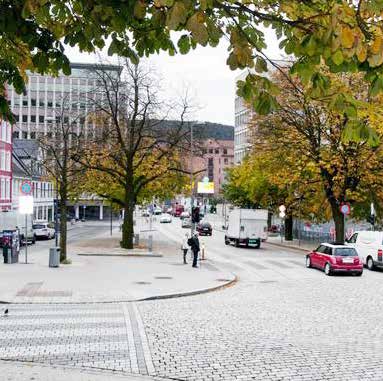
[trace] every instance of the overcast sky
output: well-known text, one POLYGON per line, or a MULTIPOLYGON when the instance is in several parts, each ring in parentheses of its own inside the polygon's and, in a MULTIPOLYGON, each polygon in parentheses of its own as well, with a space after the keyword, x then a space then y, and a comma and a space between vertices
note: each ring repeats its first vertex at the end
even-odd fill
MULTIPOLYGON (((228 56, 227 48, 228 43, 224 40, 217 48, 205 47, 199 47, 185 55, 178 54, 172 57, 165 53, 153 56, 148 60, 156 69, 163 79, 166 95, 169 97, 178 96, 186 86, 191 90, 193 97, 194 103, 198 104, 198 109, 194 112, 193 119, 200 121, 206 121, 234 125, 235 77, 241 73, 240 69, 232 72, 226 64, 226 60, 228 56)), ((77 50, 68 47, 67 54, 72 62, 97 62, 97 58, 93 55, 80 54, 77 50)), ((269 47, 267 51, 272 58, 279 57, 278 43, 273 33, 268 33, 267 40, 269 47)))

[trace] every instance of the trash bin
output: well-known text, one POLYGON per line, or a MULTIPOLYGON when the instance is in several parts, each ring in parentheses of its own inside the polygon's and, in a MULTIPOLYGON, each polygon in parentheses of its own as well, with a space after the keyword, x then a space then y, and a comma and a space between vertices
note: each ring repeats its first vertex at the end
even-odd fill
POLYGON ((58 247, 52 247, 54 248, 50 248, 49 255, 49 267, 59 267, 60 259, 60 248, 58 247))

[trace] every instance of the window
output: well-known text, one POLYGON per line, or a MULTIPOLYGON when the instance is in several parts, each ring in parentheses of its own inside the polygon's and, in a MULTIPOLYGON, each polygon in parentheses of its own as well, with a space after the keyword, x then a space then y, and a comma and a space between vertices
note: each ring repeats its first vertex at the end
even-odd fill
POLYGON ((332 248, 327 246, 325 246, 324 254, 331 255, 332 255, 332 248))
POLYGON ((18 131, 14 131, 12 135, 13 138, 15 139, 19 138, 19 132, 18 131))
POLYGON ((45 105, 43 100, 41 100, 40 99, 39 104, 40 107, 44 107, 44 105, 45 105))
POLYGON ((10 179, 6 179, 6 192, 5 197, 8 201, 10 198, 10 179))
POLYGON ((315 252, 320 253, 324 253, 326 248, 326 246, 322 245, 320 245, 315 251, 315 252))
POLYGON ((348 241, 350 243, 356 243, 358 235, 358 233, 354 233, 350 238, 348 241))
POLYGON ((350 247, 351 248, 336 248, 335 251, 335 255, 338 256, 357 256, 356 250, 355 249, 350 247))
POLYGON ((36 106, 36 99, 31 99, 31 104, 32 106, 36 106))
POLYGON ((36 123, 36 115, 31 115, 31 121, 32 123, 36 123))
POLYGON ((23 123, 27 123, 28 119, 28 116, 26 115, 22 115, 22 121, 23 123))
POLYGON ((23 106, 28 106, 28 100, 23 99, 23 103, 22 101, 23 106))
POLYGON ((228 158, 224 158, 224 164, 228 164, 228 158))
POLYGON ((225 147, 223 150, 223 154, 226 155, 227 155, 227 150, 225 147))
POLYGON ((30 138, 32 139, 36 139, 36 131, 35 133, 34 131, 30 133, 30 138))
POLYGON ((48 107, 48 108, 52 108, 53 106, 53 102, 52 101, 48 101, 48 105, 47 103, 48 107))
POLYGON ((219 154, 219 149, 215 149, 215 154, 219 154))
POLYGON ((15 116, 15 121, 18 122, 19 122, 19 116, 17 113, 15 116))
POLYGON ((44 117, 45 116, 41 115, 39 117, 39 123, 44 123, 44 117))
POLYGON ((209 149, 209 153, 212 154, 213 153, 213 149, 209 149))
POLYGON ((25 131, 22 132, 22 137, 23 139, 27 139, 28 137, 28 133, 25 131))

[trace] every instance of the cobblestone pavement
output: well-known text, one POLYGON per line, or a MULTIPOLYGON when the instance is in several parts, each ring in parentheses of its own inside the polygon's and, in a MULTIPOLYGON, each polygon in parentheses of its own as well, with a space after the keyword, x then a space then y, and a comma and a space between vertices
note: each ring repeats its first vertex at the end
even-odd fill
POLYGON ((379 296, 383 291, 383 273, 366 271, 362 277, 342 276, 326 277, 322 272, 304 268, 304 255, 265 245, 261 250, 240 249, 222 245, 222 236, 215 235, 205 243, 213 270, 215 265, 232 269, 240 276, 237 285, 217 292, 185 298, 129 303, 70 305, 9 305, 9 316, 0 318, 0 359, 24 361, 56 366, 67 366, 89 371, 115 371, 120 374, 176 380, 258 380, 262 381, 329 380, 383 380, 383 335, 379 328, 383 315, 379 296))

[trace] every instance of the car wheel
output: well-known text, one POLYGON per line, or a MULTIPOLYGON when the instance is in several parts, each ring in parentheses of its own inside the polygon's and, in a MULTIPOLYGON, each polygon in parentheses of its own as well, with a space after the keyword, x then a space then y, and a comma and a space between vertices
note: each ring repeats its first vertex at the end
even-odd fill
POLYGON ((230 243, 230 242, 225 235, 225 245, 229 245, 230 243))
POLYGON ((373 269, 374 271, 374 266, 375 268, 372 257, 368 257, 367 262, 367 268, 372 271, 373 269))
POLYGON ((324 271, 327 276, 331 276, 332 274, 331 267, 329 263, 326 263, 325 268, 324 266, 324 271))
POLYGON ((240 243, 238 239, 236 239, 235 243, 235 247, 239 247, 240 245, 240 243))
POLYGON ((32 244, 35 244, 36 242, 36 235, 34 235, 32 239, 32 244))
POLYGON ((256 249, 260 249, 261 243, 260 241, 255 247, 256 249))
POLYGON ((307 268, 311 268, 312 267, 311 263, 311 259, 310 256, 306 256, 306 266, 307 268))

